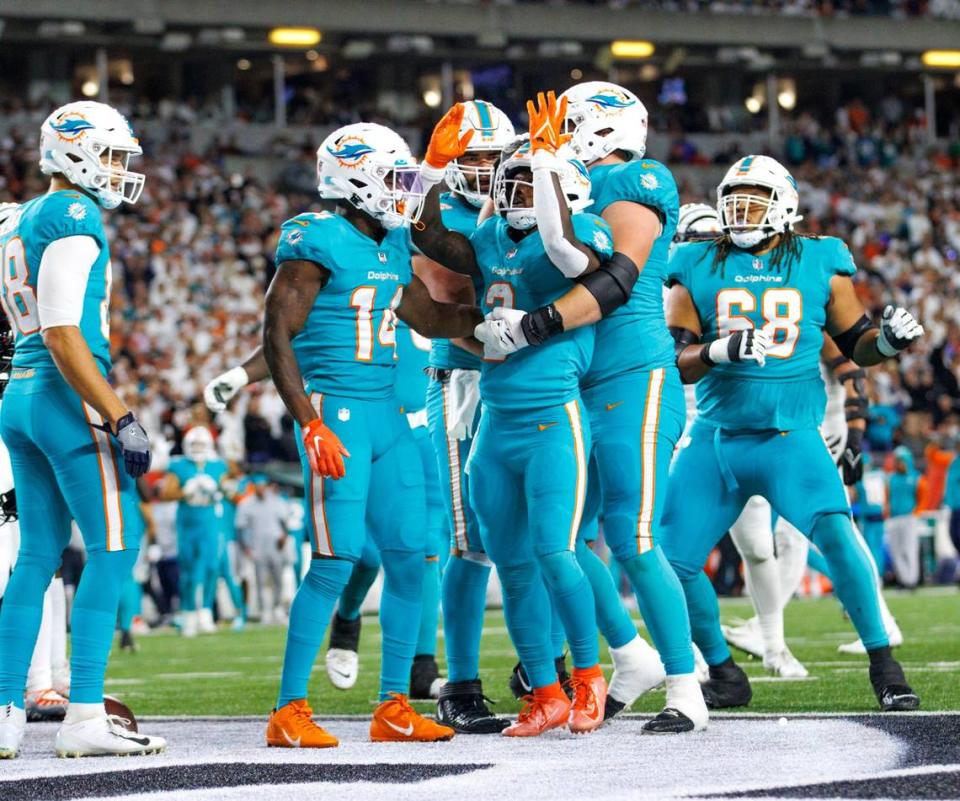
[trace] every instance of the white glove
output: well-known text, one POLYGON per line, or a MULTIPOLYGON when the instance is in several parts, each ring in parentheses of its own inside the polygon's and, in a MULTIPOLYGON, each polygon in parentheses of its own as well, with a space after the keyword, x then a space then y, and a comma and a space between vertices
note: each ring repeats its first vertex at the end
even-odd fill
POLYGON ((450 394, 449 411, 446 429, 448 435, 457 440, 463 440, 472 437, 477 407, 480 401, 479 383, 480 375, 479 370, 465 369, 453 369, 450 374, 449 383, 450 394))
POLYGON ((758 366, 764 366, 766 352, 770 345, 769 336, 763 329, 750 328, 739 331, 710 343, 707 350, 709 361, 715 364, 726 363, 738 363, 748 361, 756 362, 758 366))
POLYGON ((219 494, 219 487, 217 482, 213 477, 206 474, 198 474, 187 480, 184 484, 182 490, 183 498, 188 506, 210 506, 216 501, 219 494))
POLYGON ((912 315, 912 314, 902 307, 895 308, 890 304, 883 309, 880 327, 880 333, 877 343, 877 348, 882 355, 892 358, 905 349, 924 334, 924 329, 912 315))
POLYGON ((239 391, 249 383, 249 378, 245 369, 241 366, 237 366, 211 380, 204 388, 204 400, 210 412, 219 413, 225 411, 228 403, 239 391))
POLYGON ((510 309, 500 306, 492 310, 486 317, 484 321, 476 326, 474 336, 485 345, 484 358, 502 358, 530 344, 522 332, 521 321, 527 312, 516 309, 510 309))

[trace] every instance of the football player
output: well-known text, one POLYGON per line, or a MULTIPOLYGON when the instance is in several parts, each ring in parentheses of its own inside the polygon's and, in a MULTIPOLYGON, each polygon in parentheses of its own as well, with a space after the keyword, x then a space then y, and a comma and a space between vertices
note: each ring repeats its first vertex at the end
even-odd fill
POLYGON ((409 223, 420 205, 419 170, 405 142, 394 132, 380 125, 361 123, 338 128, 318 148, 319 194, 337 202, 337 213, 302 214, 282 226, 276 261, 279 267, 267 294, 263 334, 263 353, 278 391, 302 433, 301 453, 305 484, 309 489, 314 558, 292 606, 278 702, 267 727, 267 744, 284 747, 330 747, 338 740, 315 724, 306 697, 310 672, 335 603, 370 532, 380 550, 385 576, 380 612, 383 635, 379 707, 375 708, 369 734, 374 741, 433 741, 450 739, 455 732, 415 713, 406 696, 419 627, 425 551, 424 483, 419 450, 395 396, 395 321, 398 316, 424 336, 468 337, 483 318, 477 307, 435 302, 411 269, 409 223))
POLYGON ((204 426, 194 426, 183 435, 183 456, 171 458, 165 482, 158 488, 157 499, 163 501, 178 501, 176 524, 178 543, 177 547, 180 572, 181 634, 185 637, 194 637, 199 632, 210 633, 216 630, 211 606, 202 605, 197 609, 198 593, 202 604, 207 602, 204 591, 205 586, 216 581, 219 574, 219 552, 223 513, 222 506, 223 493, 221 485, 228 473, 227 464, 218 456, 210 430, 204 426))
POLYGON ((103 679, 115 625, 120 591, 138 555, 137 532, 127 527, 121 509, 121 494, 150 467, 150 449, 145 431, 105 378, 111 367, 109 343, 110 259, 100 212, 139 199, 145 176, 128 169, 129 161, 143 152, 128 123, 114 108, 85 100, 57 108, 40 126, 40 170, 51 179, 49 192, 27 202, 0 227, 0 247, 4 266, 3 306, 17 336, 10 383, 4 395, 0 425, 10 455, 19 499, 21 547, 0 616, 0 756, 13 757, 19 753, 24 727, 23 690, 39 624, 44 592, 54 575, 71 534, 71 517, 79 523, 88 557, 73 606, 70 705, 56 739, 56 751, 63 756, 154 753, 165 749, 164 739, 129 732, 107 715, 103 702, 103 679))
POLYGON ((721 633, 716 595, 702 567, 710 550, 739 515, 748 498, 759 494, 818 546, 834 574, 835 588, 868 650, 871 682, 882 710, 915 709, 920 705, 892 654, 880 614, 876 583, 870 558, 854 536, 844 487, 819 430, 824 404, 824 389, 818 365, 824 330, 832 336, 843 355, 865 367, 895 356, 923 334, 923 329, 905 309, 886 308, 879 328, 866 317, 849 278, 856 269, 846 245, 833 237, 801 237, 792 230, 799 217, 796 184, 787 170, 768 156, 746 156, 731 166, 717 190, 724 236, 714 241, 679 245, 671 258, 667 319, 676 343, 678 365, 685 381, 696 382, 699 416, 671 471, 663 520, 664 550, 681 579, 689 607, 694 637, 710 667, 710 678, 702 690, 711 707, 745 705, 751 696, 747 677, 733 661, 721 633))
POLYGON ((610 649, 616 670, 607 701, 607 717, 613 716, 666 676, 666 707, 646 731, 683 732, 704 728, 708 717, 696 677, 683 588, 659 545, 660 518, 672 453, 684 427, 684 397, 669 333, 663 320, 662 284, 680 205, 674 180, 666 166, 645 157, 647 110, 634 94, 611 82, 585 82, 566 90, 566 128, 574 153, 589 167, 594 211, 612 226, 615 254, 593 273, 575 275, 578 285, 556 301, 533 310, 495 309, 476 335, 488 346, 506 354, 542 342, 578 326, 599 321, 593 361, 581 384, 593 438, 592 470, 596 471, 601 498, 592 502, 600 506, 606 541, 629 578, 660 658, 637 637, 622 649, 610 649))
MULTIPOLYGON (((586 491, 589 436, 577 383, 590 362, 594 330, 588 325, 551 341, 550 347, 484 363, 480 387, 484 411, 467 467, 470 488, 484 546, 497 567, 503 589, 505 620, 533 691, 515 724, 502 731, 506 736, 534 736, 567 724, 572 731, 586 733, 602 724, 606 687, 598 662, 597 625, 591 586, 574 553, 586 491), (572 705, 558 682, 550 636, 550 594, 555 602, 573 652, 572 705)), ((560 259, 585 262, 583 270, 594 271, 611 251, 609 229, 601 219, 580 213, 569 220, 568 203, 578 212, 589 203, 589 183, 584 165, 557 155, 562 115, 555 125, 503 153, 494 181, 495 216, 488 219, 468 238, 444 227, 436 188, 429 193, 413 239, 427 255, 459 273, 483 276, 483 307, 534 308, 563 294, 572 283, 553 264, 548 243, 551 235, 559 240, 560 259)), ((435 127, 422 174, 425 184, 436 184, 445 158, 458 155, 461 108, 455 105, 435 127)))

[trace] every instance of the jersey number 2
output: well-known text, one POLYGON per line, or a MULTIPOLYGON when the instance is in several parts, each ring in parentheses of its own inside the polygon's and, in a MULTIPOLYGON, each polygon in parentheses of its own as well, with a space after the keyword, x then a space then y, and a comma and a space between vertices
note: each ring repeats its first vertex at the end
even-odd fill
MULTIPOLYGON (((767 357, 785 359, 793 355, 800 335, 800 322, 802 318, 802 296, 798 290, 790 288, 773 288, 763 291, 760 302, 760 310, 764 321, 763 330, 770 336, 771 344, 766 353, 767 357)), ((755 327, 753 321, 746 315, 757 311, 757 297, 751 292, 742 288, 720 290, 716 298, 718 338, 723 338, 734 332, 755 327)))
POLYGON ((29 270, 27 266, 23 242, 18 236, 9 239, 2 251, 2 279, 4 287, 3 304, 10 321, 15 324, 20 334, 24 336, 36 333, 40 327, 39 316, 36 298, 33 288, 28 284, 29 270))

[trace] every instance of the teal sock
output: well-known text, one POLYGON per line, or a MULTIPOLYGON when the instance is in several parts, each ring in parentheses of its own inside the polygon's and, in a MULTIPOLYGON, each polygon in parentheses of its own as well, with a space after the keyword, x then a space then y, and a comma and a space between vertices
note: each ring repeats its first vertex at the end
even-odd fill
POLYGON ((127 580, 124 585, 120 598, 118 614, 119 622, 119 627, 121 631, 129 631, 131 627, 134 616, 138 614, 140 610, 142 597, 142 587, 131 575, 127 580))
POLYGON ((438 621, 439 620, 440 582, 440 566, 438 558, 433 557, 425 559, 422 592, 420 627, 415 650, 415 655, 436 655, 438 621))
POLYGON ((59 564, 59 556, 44 557, 22 552, 7 585, 0 611, 0 707, 12 703, 23 709, 27 676, 41 621, 44 594, 59 564))
POLYGON ((560 658, 564 656, 567 639, 557 604, 552 594, 548 591, 548 595, 550 606, 550 640, 552 653, 555 659, 560 658))
POLYGON ((341 594, 338 605, 338 616, 345 620, 355 620, 360 614, 362 605, 370 588, 376 579, 379 571, 379 561, 375 566, 367 563, 357 562, 354 566, 350 577, 341 594))
POLYGON ((688 674, 694 672, 694 659, 691 644, 690 624, 683 586, 658 545, 645 553, 633 556, 620 564, 627 574, 638 600, 638 606, 668 675, 688 674))
POLYGON ((291 606, 277 708, 281 707, 292 701, 306 698, 311 671, 331 617, 334 605, 348 580, 353 566, 351 562, 340 559, 313 559, 305 579, 301 582, 291 606))
POLYGON ((730 652, 722 633, 720 626, 719 606, 716 593, 710 580, 704 572, 700 571, 693 578, 681 580, 690 617, 690 626, 693 638, 709 665, 717 665, 730 658, 730 652))
POLYGON ((889 642, 881 615, 876 580, 869 555, 856 538, 849 516, 845 514, 835 513, 822 516, 814 526, 811 538, 822 553, 836 579, 831 579, 835 594, 847 611, 867 651, 888 646, 889 642))
POLYGON ((385 551, 381 554, 384 568, 384 583, 380 609, 380 618, 382 633, 382 650, 380 692, 379 697, 381 701, 387 700, 390 693, 408 694, 411 669, 419 630, 424 576, 424 552, 385 551))
POLYGON ((561 551, 539 557, 540 566, 566 632, 572 660, 574 667, 583 668, 593 667, 599 663, 599 648, 595 602, 590 583, 572 551, 561 551))
POLYGON ((131 572, 138 555, 137 549, 111 552, 100 551, 89 554, 78 587, 71 615, 71 681, 70 700, 74 703, 102 703, 104 678, 117 620, 121 592, 126 581, 132 581, 131 572))
POLYGON ((637 631, 623 604, 611 573, 606 564, 585 541, 579 540, 576 549, 576 557, 591 586, 595 603, 597 625, 608 645, 614 648, 620 647, 633 640, 637 635, 637 631))
POLYGON ((445 651, 449 682, 476 680, 479 675, 479 651, 483 625, 487 586, 491 569, 488 565, 457 556, 451 556, 444 570, 442 580, 442 600, 445 651))
POLYGON ((512 641, 532 687, 536 688, 549 686, 557 681, 557 677, 549 633, 545 626, 550 616, 550 598, 537 561, 512 566, 498 565, 498 572, 503 590, 504 618, 512 641))

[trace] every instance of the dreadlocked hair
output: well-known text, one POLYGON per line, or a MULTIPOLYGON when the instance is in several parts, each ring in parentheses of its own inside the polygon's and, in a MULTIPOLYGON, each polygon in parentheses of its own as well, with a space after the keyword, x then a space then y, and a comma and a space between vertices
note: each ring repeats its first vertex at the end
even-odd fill
MULTIPOLYGON (((799 259, 802 247, 801 240, 802 236, 789 229, 779 234, 780 240, 772 252, 769 261, 769 270, 779 272, 786 270, 786 279, 789 280, 793 266, 799 259)), ((712 272, 719 271, 722 277, 724 274, 726 259, 736 247, 728 234, 724 234, 713 241, 710 247, 713 251, 712 272)))

